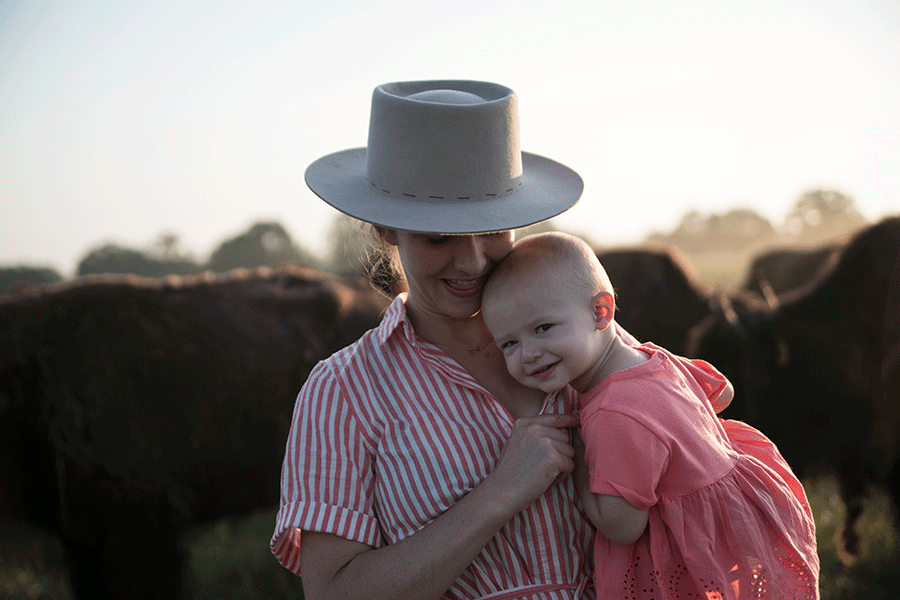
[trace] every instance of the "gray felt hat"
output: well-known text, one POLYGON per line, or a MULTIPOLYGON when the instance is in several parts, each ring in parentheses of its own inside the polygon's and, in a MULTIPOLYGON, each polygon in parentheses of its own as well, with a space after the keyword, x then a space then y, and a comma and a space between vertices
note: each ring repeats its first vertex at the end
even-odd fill
POLYGON ((583 190, 583 181, 575 171, 553 160, 520 151, 517 95, 510 89, 494 83, 471 81, 420 81, 388 83, 377 87, 373 92, 367 147, 341 151, 319 158, 305 170, 306 185, 326 202, 346 214, 377 225, 416 232, 457 234, 491 232, 527 226, 554 217, 576 204, 583 190))

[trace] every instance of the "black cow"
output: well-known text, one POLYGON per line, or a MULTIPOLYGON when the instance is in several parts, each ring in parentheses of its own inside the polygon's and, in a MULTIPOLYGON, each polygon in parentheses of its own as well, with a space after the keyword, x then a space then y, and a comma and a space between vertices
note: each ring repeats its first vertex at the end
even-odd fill
POLYGON ((277 505, 281 462, 295 396, 314 364, 376 325, 387 301, 360 278, 338 278, 295 267, 189 278, 158 280, 103 276, 0 297, 0 511, 7 520, 31 522, 55 535, 65 548, 76 598, 168 599, 184 596, 185 557, 180 538, 189 529, 219 519, 277 505))
POLYGON ((727 375, 735 385, 736 395, 728 414, 757 426, 778 445, 788 462, 801 473, 808 474, 820 467, 836 473, 847 508, 844 537, 846 551, 856 554, 859 542, 853 526, 860 513, 867 484, 883 483, 896 502, 900 499, 900 480, 896 466, 900 444, 900 395, 897 388, 900 317, 898 306, 900 267, 900 217, 893 217, 860 231, 843 249, 837 263, 812 284, 781 297, 779 306, 769 308, 740 306, 708 318, 692 332, 687 355, 708 359, 727 375))
POLYGON ((743 289, 765 296, 771 293, 778 295, 800 288, 821 276, 825 271, 833 267, 840 255, 842 244, 835 243, 813 248, 781 248, 769 250, 755 257, 749 266, 747 278, 742 285, 743 289))
POLYGON ((672 248, 627 248, 599 251, 597 256, 609 275, 616 293, 616 321, 642 342, 651 341, 677 354, 684 355, 688 330, 704 318, 712 314, 715 304, 711 295, 693 275, 687 260, 672 248))

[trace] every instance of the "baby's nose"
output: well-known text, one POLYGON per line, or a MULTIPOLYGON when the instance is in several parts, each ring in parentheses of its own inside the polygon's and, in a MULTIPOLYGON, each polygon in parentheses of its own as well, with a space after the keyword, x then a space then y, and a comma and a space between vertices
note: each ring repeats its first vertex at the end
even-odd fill
POLYGON ((533 344, 523 344, 522 353, 524 361, 525 359, 528 363, 532 361, 539 357, 541 353, 540 349, 537 345, 533 344))

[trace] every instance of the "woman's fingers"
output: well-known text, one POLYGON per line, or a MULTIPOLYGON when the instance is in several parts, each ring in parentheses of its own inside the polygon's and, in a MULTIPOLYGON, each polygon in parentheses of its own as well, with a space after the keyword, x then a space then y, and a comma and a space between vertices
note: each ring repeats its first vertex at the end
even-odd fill
POLYGON ((561 415, 542 415, 518 419, 491 476, 496 482, 503 487, 518 510, 522 510, 545 492, 547 488, 565 478, 574 468, 574 455, 569 428, 576 426, 578 422, 577 416, 561 415))

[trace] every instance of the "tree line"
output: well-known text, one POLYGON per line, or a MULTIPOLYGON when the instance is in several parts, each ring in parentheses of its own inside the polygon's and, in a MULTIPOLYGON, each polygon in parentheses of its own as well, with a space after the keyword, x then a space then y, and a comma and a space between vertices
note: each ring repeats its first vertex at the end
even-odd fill
POLYGON ((696 211, 687 212, 673 231, 668 233, 651 233, 647 241, 669 244, 689 253, 728 251, 739 251, 747 248, 778 245, 791 245, 812 246, 836 239, 858 229, 866 224, 852 197, 835 190, 816 189, 803 193, 798 199, 781 224, 775 225, 750 208, 737 208, 722 214, 703 215, 696 211))
MULTIPOLYGON (((178 235, 171 233, 163 233, 148 250, 107 243, 90 249, 78 263, 76 276, 111 273, 156 277, 172 274, 189 274, 207 271, 224 272, 234 269, 295 264, 336 273, 362 272, 372 239, 372 229, 345 215, 338 215, 328 232, 329 248, 325 258, 319 257, 295 241, 284 227, 276 222, 259 222, 251 225, 247 231, 225 240, 214 250, 207 261, 201 262, 182 247, 178 235)), ((644 241, 674 246, 689 253, 741 250, 752 246, 798 244, 809 245, 818 244, 855 230, 866 223, 852 198, 837 190, 817 189, 803 193, 781 223, 776 225, 750 208, 737 208, 722 214, 705 215, 695 211, 688 212, 671 232, 653 232, 644 241)), ((56 282, 64 278, 53 268, 39 266, 19 265, 0 269, 0 292, 21 286, 56 282)), ((538 226, 539 230, 555 229, 552 221, 538 226)))

